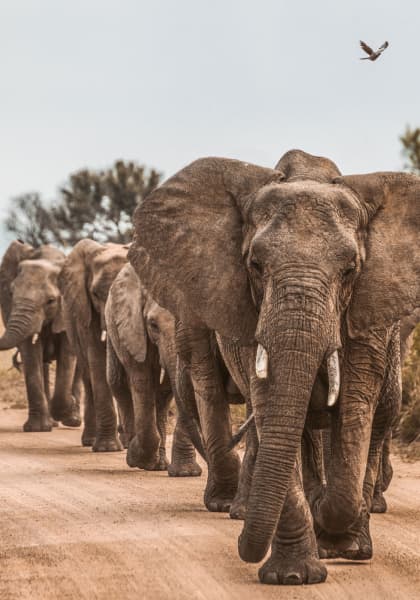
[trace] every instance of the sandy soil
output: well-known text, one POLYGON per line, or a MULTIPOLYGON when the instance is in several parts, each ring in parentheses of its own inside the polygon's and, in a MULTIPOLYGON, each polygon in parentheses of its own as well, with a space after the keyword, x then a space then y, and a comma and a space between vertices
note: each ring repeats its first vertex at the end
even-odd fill
POLYGON ((20 430, 26 411, 11 409, 0 410, 0 600, 97 599, 253 600, 266 599, 359 599, 404 600, 420 598, 420 463, 409 464, 394 460, 396 474, 388 494, 389 514, 372 516, 375 547, 374 559, 364 565, 343 561, 329 561, 329 576, 325 585, 283 588, 263 586, 257 582, 257 567, 240 562, 236 549, 236 539, 242 525, 223 514, 211 514, 204 510, 201 500, 205 479, 170 479, 163 473, 148 473, 126 467, 124 453, 94 454, 79 445, 80 431, 61 428, 51 433, 24 433, 20 430))

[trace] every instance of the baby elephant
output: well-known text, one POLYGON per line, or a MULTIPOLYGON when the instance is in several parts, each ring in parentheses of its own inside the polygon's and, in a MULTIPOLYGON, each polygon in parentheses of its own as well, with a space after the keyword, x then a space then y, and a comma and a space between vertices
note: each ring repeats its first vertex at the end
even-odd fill
MULTIPOLYGON (((127 264, 120 272, 111 286, 105 309, 105 317, 107 329, 107 379, 113 395, 117 401, 121 420, 120 435, 122 443, 128 448, 127 462, 130 467, 137 467, 149 470, 168 470, 169 476, 201 476, 201 469, 195 459, 195 450, 190 438, 192 420, 181 409, 175 429, 171 463, 168 467, 165 444, 168 407, 171 399, 176 394, 175 385, 176 359, 174 317, 151 298, 131 266, 127 264)), ((201 444, 197 432, 198 439, 197 446, 201 444)))

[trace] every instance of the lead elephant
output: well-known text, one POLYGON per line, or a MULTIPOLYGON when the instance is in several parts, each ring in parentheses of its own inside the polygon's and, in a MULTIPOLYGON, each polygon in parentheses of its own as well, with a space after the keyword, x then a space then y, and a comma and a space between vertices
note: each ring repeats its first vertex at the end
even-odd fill
POLYGON ((51 417, 67 426, 74 427, 80 426, 79 398, 78 387, 75 377, 76 360, 70 349, 63 323, 60 292, 56 283, 64 261, 64 254, 51 246, 45 245, 36 249, 18 240, 10 244, 2 260, 0 268, 0 299, 3 321, 6 327, 4 334, 0 339, 0 351, 17 347, 22 359, 28 403, 28 418, 23 427, 24 431, 50 431, 53 423, 51 417), (52 398, 50 398, 49 363, 56 359, 56 379, 52 398))
MULTIPOLYGON (((176 393, 175 386, 176 359, 175 342, 175 325, 173 316, 154 301, 141 283, 130 264, 123 267, 111 286, 105 309, 105 316, 107 331, 107 378, 112 392, 118 404, 122 430, 120 436, 124 446, 128 447, 127 462, 129 466, 153 470, 167 470, 171 476, 201 476, 201 469, 195 460, 195 450, 189 436, 185 412, 181 411, 175 428, 171 463, 168 468, 165 445, 167 416, 170 401, 176 393)), ((198 434, 196 444, 201 443, 198 434)))
POLYGON ((82 436, 82 445, 91 446, 94 452, 105 452, 123 450, 116 433, 117 421, 111 393, 106 380, 106 346, 103 333, 105 329, 105 305, 110 287, 117 274, 126 263, 127 248, 117 244, 102 244, 86 239, 77 243, 66 259, 59 277, 59 286, 63 297, 64 319, 68 336, 78 360, 85 389, 85 407, 84 430, 82 436))
MULTIPOLYGON (((271 556, 259 571, 261 581, 268 583, 316 583, 326 579, 326 567, 320 562, 309 506, 302 490, 299 453, 304 426, 317 375, 322 369, 330 376, 327 404, 331 413, 333 453, 328 468, 328 486, 319 485, 311 504, 320 541, 357 553, 361 529, 366 528, 366 482, 366 473, 374 420, 382 409, 377 400, 391 397, 385 391, 398 381, 399 359, 398 321, 420 305, 419 273, 420 179, 404 173, 382 173, 342 177, 333 162, 295 150, 285 155, 275 171, 227 159, 203 159, 189 165, 148 196, 135 213, 136 236, 128 257, 154 298, 179 319, 176 335, 180 359, 189 371, 196 394, 210 407, 220 395, 220 388, 212 379, 207 332, 217 330, 223 354, 234 359, 226 360, 233 378, 249 388, 260 441, 239 550, 242 559, 254 563, 263 559, 271 544, 271 556)), ((232 459, 225 444, 218 446, 218 459, 232 459)))

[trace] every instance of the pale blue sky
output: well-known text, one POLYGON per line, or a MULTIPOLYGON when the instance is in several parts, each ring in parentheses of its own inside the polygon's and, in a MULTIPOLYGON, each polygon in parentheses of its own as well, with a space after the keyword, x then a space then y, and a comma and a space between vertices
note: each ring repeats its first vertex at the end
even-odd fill
POLYGON ((117 158, 134 159, 164 171, 166 177, 197 157, 211 155, 234 157, 272 167, 284 151, 296 147, 332 158, 345 173, 401 169, 402 161, 398 137, 408 123, 420 127, 419 27, 420 4, 417 0, 381 1, 352 0, 153 0, 0 0, 0 217, 11 196, 34 189, 50 198, 71 171, 87 166, 101 168, 109 165, 117 158), (376 47, 387 39, 391 46, 377 62, 360 61, 359 38, 376 47))

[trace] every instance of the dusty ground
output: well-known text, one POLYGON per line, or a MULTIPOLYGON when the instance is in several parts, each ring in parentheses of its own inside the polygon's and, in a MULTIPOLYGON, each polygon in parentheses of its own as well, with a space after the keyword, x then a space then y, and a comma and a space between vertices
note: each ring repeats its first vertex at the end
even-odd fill
POLYGON ((329 577, 325 584, 300 588, 274 588, 257 584, 256 566, 242 563, 237 556, 236 539, 242 525, 221 514, 211 514, 204 510, 201 500, 205 479, 170 479, 163 473, 148 473, 126 467, 123 453, 94 454, 79 445, 80 431, 61 428, 50 433, 24 433, 20 430, 26 411, 7 408, 0 411, 0 600, 97 599, 245 600, 274 599, 382 599, 403 600, 420 599, 420 463, 408 464, 395 459, 396 474, 388 495, 390 510, 388 514, 372 516, 375 550, 374 560, 366 564, 353 564, 343 561, 329 561, 329 577))

